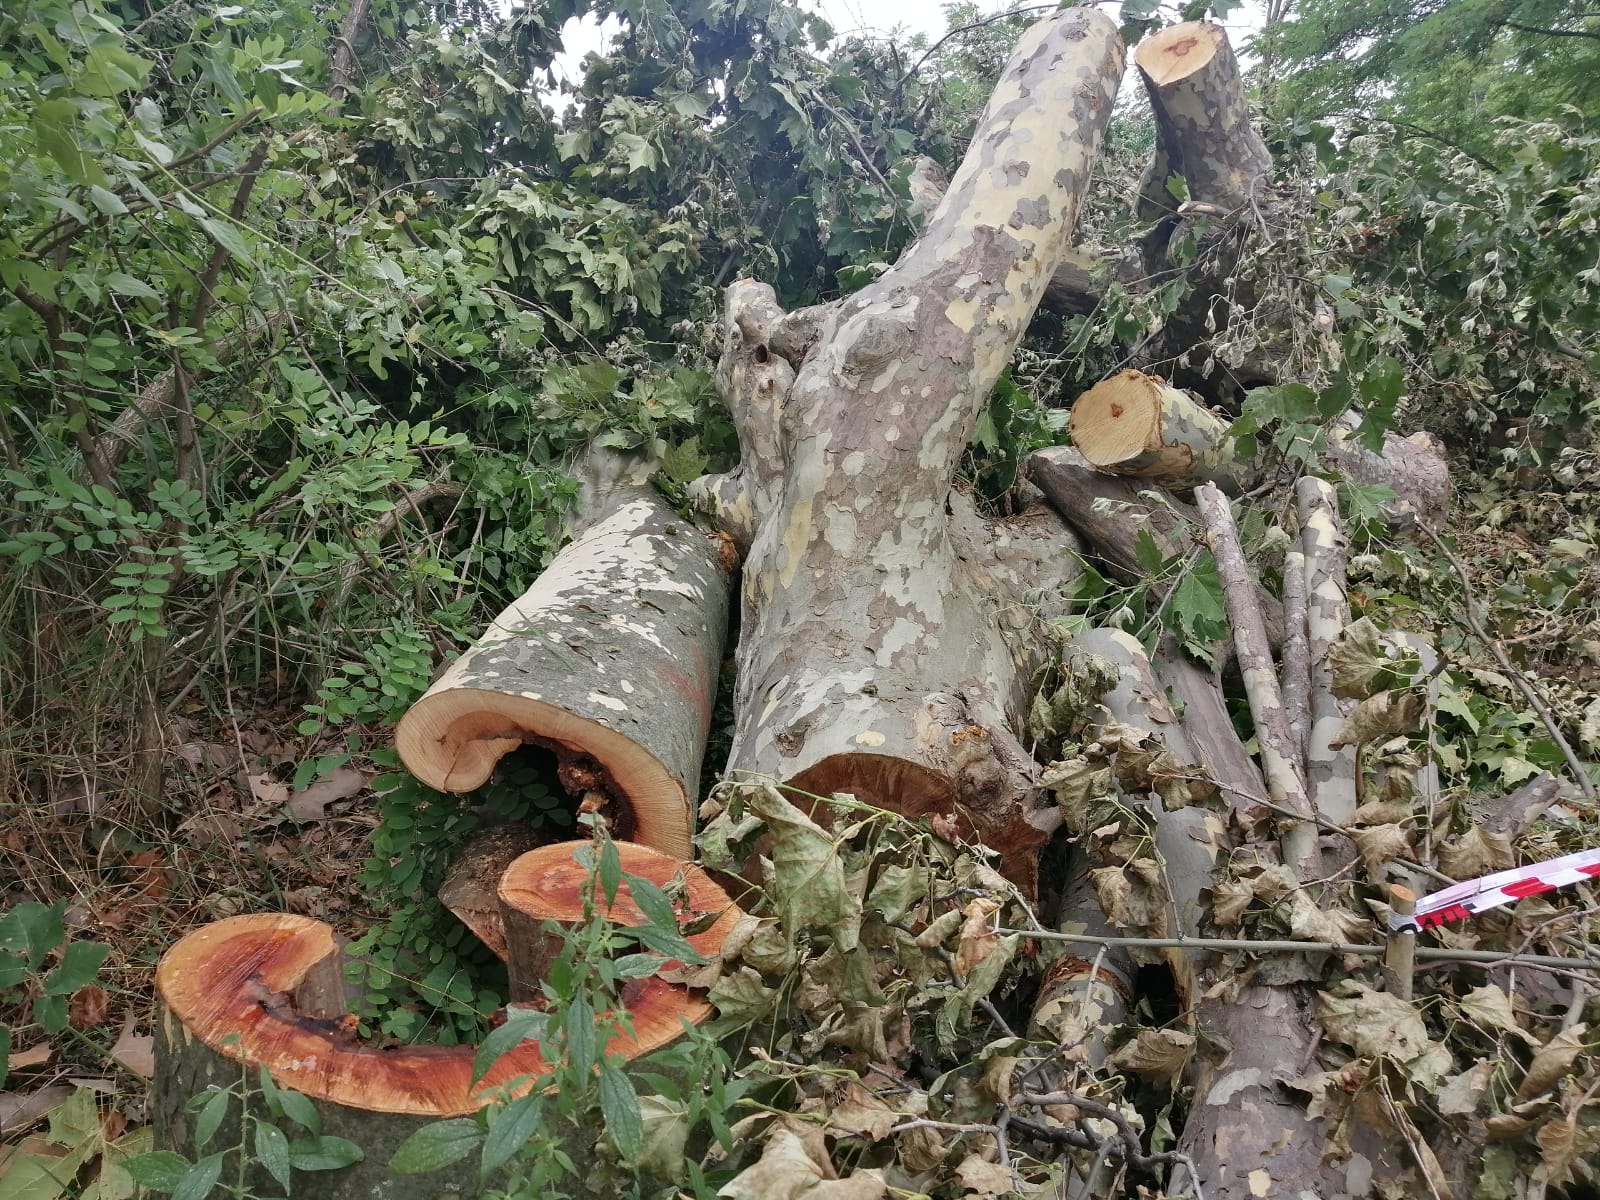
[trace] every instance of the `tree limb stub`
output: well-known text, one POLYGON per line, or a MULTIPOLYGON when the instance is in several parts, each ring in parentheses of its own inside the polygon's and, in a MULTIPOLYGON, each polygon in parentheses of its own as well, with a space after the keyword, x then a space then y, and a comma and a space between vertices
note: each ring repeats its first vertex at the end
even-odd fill
POLYGON ((860 292, 828 308, 815 342, 788 384, 768 330, 776 327, 770 289, 746 280, 727 289, 728 340, 719 377, 740 431, 752 534, 745 570, 736 729, 729 770, 770 774, 805 792, 843 791, 904 812, 959 811, 982 840, 1004 854, 1033 851, 1045 834, 1031 823, 1033 763, 1014 735, 1023 708, 1010 649, 996 624, 992 599, 957 566, 947 503, 956 466, 988 396, 1066 250, 1121 73, 1122 49, 1113 22, 1093 10, 1070 9, 1042 21, 1025 35, 998 84, 964 162, 924 232, 893 269, 860 292), (771 387, 740 385, 755 374, 771 387))
POLYGON ((1071 408, 1070 425, 1073 446, 1097 469, 1128 476, 1159 480, 1176 491, 1213 481, 1233 496, 1255 485, 1256 473, 1248 464, 1236 461, 1227 423, 1185 392, 1156 377, 1134 370, 1127 370, 1101 382, 1078 397, 1071 408))
POLYGON ((714 539, 687 523, 651 488, 625 494, 610 514, 588 527, 406 713, 397 730, 396 745, 406 766, 428 786, 462 792, 483 784, 502 755, 528 741, 549 745, 563 758, 564 777, 576 770, 597 782, 620 807, 617 835, 686 859, 691 853, 692 815, 725 634, 730 581, 714 539))
MULTIPOLYGON (((588 842, 563 842, 536 848, 516 858, 500 879, 498 888, 513 1001, 530 1000, 542 995, 541 985, 561 944, 542 929, 545 921, 571 926, 583 920, 583 894, 591 874, 573 855, 588 842)), ((680 926, 706 926, 684 936, 689 945, 706 958, 715 957, 743 912, 701 868, 641 845, 617 841, 622 871, 680 896, 676 913, 680 926)), ((624 994, 638 1037, 644 1042, 669 1041, 681 1031, 681 1018, 697 1025, 709 1017, 713 1008, 702 996, 654 975, 633 983, 636 995, 624 994)), ((608 921, 626 927, 648 925, 648 917, 634 900, 628 882, 624 878, 611 905, 597 892, 594 903, 608 921)))

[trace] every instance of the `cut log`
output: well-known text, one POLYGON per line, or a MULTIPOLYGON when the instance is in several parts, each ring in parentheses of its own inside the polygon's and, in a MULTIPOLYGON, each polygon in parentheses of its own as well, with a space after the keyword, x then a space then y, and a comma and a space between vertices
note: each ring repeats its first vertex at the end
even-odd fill
POLYGON ((1234 442, 1228 438, 1228 423, 1188 394, 1158 378, 1136 370, 1125 370, 1082 393, 1071 406, 1070 429, 1073 445, 1094 468, 1116 474, 1155 480, 1174 490, 1185 490, 1204 482, 1214 482, 1233 495, 1254 486, 1256 472, 1234 458, 1234 442))
POLYGON ((822 796, 841 791, 906 814, 951 814, 966 833, 998 851, 1014 880, 1029 881, 1051 814, 1040 810, 1034 761, 1018 738, 1032 688, 996 615, 1027 596, 993 595, 963 568, 948 514, 953 475, 991 391, 1064 255, 1121 74, 1122 48, 1113 22, 1092 10, 1071 9, 1052 15, 1027 32, 1002 75, 961 167, 920 237, 888 273, 827 310, 810 349, 790 375, 773 341, 787 322, 767 286, 744 280, 729 287, 719 384, 739 430, 743 460, 736 476, 703 482, 697 492, 734 536, 751 531, 744 576, 735 733, 728 772, 772 775, 795 790, 822 796))
POLYGON ((613 509, 562 550, 534 586, 501 614, 480 640, 463 654, 405 714, 396 733, 397 748, 408 769, 429 786, 459 793, 483 784, 502 755, 529 741, 549 748, 561 759, 561 781, 577 794, 600 793, 615 836, 655 847, 682 859, 691 855, 692 816, 726 629, 730 573, 721 561, 716 540, 685 521, 651 488, 624 491, 613 509))
MULTIPOLYGON (((157 968, 156 985, 163 1012, 157 1026, 153 1118, 161 1147, 193 1154, 193 1116, 185 1105, 208 1088, 237 1086, 242 1074, 252 1090, 258 1069, 265 1066, 276 1085, 303 1093, 317 1105, 325 1134, 350 1139, 366 1152, 363 1161, 347 1168, 295 1176, 294 1196, 331 1200, 357 1195, 389 1200, 427 1200, 446 1192, 476 1193, 477 1165, 415 1178, 394 1176, 387 1163, 398 1145, 420 1126, 439 1118, 470 1115, 503 1090, 525 1091, 547 1073, 547 1066, 534 1042, 523 1042, 498 1059, 479 1083, 472 1083, 474 1045, 376 1047, 353 1038, 354 1018, 325 1019, 301 1014, 294 1001, 318 966, 339 953, 334 931, 322 922, 285 913, 229 917, 191 932, 168 951, 157 968)), ((685 1019, 703 1019, 711 1006, 684 988, 651 978, 624 995, 632 1020, 632 1032, 614 1034, 603 1051, 629 1060, 657 1049, 682 1035, 685 1019)), ((237 1105, 213 1149, 239 1144, 237 1105)), ((715 948, 707 930, 700 944, 715 948)), ((259 1187, 271 1187, 263 1172, 259 1187)))
MULTIPOLYGON (((569 928, 583 923, 586 891, 592 876, 574 855, 590 842, 563 842, 540 847, 518 857, 503 874, 498 887, 513 1001, 537 999, 543 995, 542 986, 562 941, 546 928, 546 921, 569 928)), ((714 957, 743 912, 701 868, 641 845, 617 842, 623 873, 644 879, 678 898, 675 905, 680 927, 699 929, 684 936, 689 945, 705 957, 714 957)), ((639 1027, 656 1021, 702 1023, 711 1013, 711 1005, 698 994, 654 976, 641 981, 637 996, 626 996, 637 1036, 651 1042, 658 1036, 639 1027)), ((609 906, 597 887, 591 903, 611 922, 631 928, 649 923, 624 879, 609 906)), ((663 1029, 667 1041, 682 1030, 663 1029)))
POLYGON ((1389 433, 1384 436, 1381 454, 1369 451, 1350 436, 1360 418, 1347 413, 1330 431, 1322 462, 1356 484, 1389 486, 1395 493, 1396 501, 1388 506, 1390 519, 1403 529, 1412 526, 1418 518, 1436 524, 1448 517, 1452 487, 1443 445, 1433 434, 1424 431, 1405 436, 1389 433))
POLYGON ((1223 27, 1207 21, 1189 21, 1163 29, 1141 41, 1133 56, 1151 102, 1157 130, 1157 150, 1140 190, 1140 218, 1150 220, 1164 213, 1176 213, 1180 203, 1166 184, 1174 174, 1183 180, 1189 200, 1231 213, 1249 200, 1273 171, 1270 153, 1256 130, 1237 62, 1223 27))
MULTIPOLYGON (((320 963, 338 954, 335 934, 325 923, 294 915, 267 914, 230 917, 183 937, 162 959, 155 979, 163 1010, 156 1029, 156 1072, 152 1096, 152 1116, 160 1147, 193 1155, 194 1114, 185 1109, 189 1099, 213 1087, 238 1087, 242 1076, 252 1089, 258 1068, 265 1065, 277 1085, 302 1092, 316 1103, 326 1135, 348 1138, 364 1149, 365 1159, 345 1169, 296 1176, 294 1196, 331 1200, 356 1195, 392 1200, 430 1200, 442 1190, 468 1190, 476 1185, 476 1163, 457 1172, 411 1179, 393 1176, 387 1160, 406 1137, 430 1120, 476 1112, 482 1095, 522 1075, 539 1076, 546 1068, 534 1045, 523 1044, 501 1059, 478 1088, 472 1085, 473 1046, 381 1048, 357 1043, 341 1022, 302 1015, 291 1000, 320 963)), ((207 1152, 238 1144, 238 1104, 233 1104, 230 1117, 207 1152)), ((257 1187, 271 1188, 263 1172, 257 1187)))

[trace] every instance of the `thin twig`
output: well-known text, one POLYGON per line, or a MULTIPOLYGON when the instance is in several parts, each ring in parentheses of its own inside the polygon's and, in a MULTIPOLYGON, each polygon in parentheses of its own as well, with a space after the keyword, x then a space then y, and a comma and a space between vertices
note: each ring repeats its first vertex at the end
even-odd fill
MULTIPOLYGON (((1226 939, 1194 937, 1152 938, 1109 936, 1051 931, 1000 928, 1000 935, 1018 933, 1041 940, 1073 943, 1158 949, 1175 948, 1212 952, 1239 951, 1268 953, 1335 954, 1381 958, 1385 953, 1384 945, 1277 940, 1226 939)), ((1444 948, 1417 948, 1416 959, 1420 961, 1455 962, 1485 966, 1523 966, 1535 968, 1600 971, 1600 959, 1444 948)))

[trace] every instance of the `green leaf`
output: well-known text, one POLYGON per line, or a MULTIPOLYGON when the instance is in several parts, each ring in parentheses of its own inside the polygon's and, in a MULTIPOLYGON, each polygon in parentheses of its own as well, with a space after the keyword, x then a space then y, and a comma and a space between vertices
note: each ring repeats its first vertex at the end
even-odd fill
POLYGON ((348 1139, 335 1136, 317 1136, 291 1141, 289 1145, 289 1155, 292 1168, 298 1171, 322 1171, 339 1169, 364 1160, 365 1154, 361 1147, 348 1139))
POLYGON ((608 1062, 602 1065, 599 1078, 599 1088, 602 1114, 607 1132, 624 1160, 629 1161, 636 1159, 642 1143, 643 1127, 639 1098, 632 1082, 622 1069, 608 1062))
POLYGON ((460 1161, 483 1143, 484 1134, 475 1119, 463 1117, 434 1122, 419 1129, 403 1141, 389 1161, 390 1168, 400 1174, 420 1174, 442 1169, 460 1161))
POLYGON ((48 954, 65 940, 65 931, 62 921, 63 903, 48 906, 31 901, 18 905, 0 921, 0 951, 7 951, 21 956, 31 969, 37 969, 48 954))
POLYGON ((282 1185, 287 1193, 290 1188, 291 1165, 287 1138, 277 1126, 266 1121, 257 1119, 255 1123, 254 1136, 254 1145, 256 1157, 277 1182, 282 1185))
POLYGON ((12 1035, 9 1026, 0 1024, 0 1086, 4 1085, 9 1073, 8 1059, 12 1044, 12 1035))
POLYGON ((192 1165, 181 1155, 171 1151, 154 1151, 129 1159, 125 1165, 128 1172, 140 1185, 161 1191, 172 1191, 177 1187, 192 1165))
POLYGON ((491 1116, 488 1131, 483 1144, 481 1174, 484 1178, 507 1161, 529 1141, 542 1119, 542 1095, 535 1094, 519 1098, 491 1116))
POLYGON ((303 1094, 291 1090, 283 1089, 277 1093, 284 1115, 290 1120, 305 1129, 314 1137, 321 1133, 321 1117, 314 1103, 303 1094))
POLYGON ((581 992, 571 999, 561 1019, 569 1068, 581 1078, 586 1077, 595 1065, 598 1052, 598 1042, 594 1009, 587 996, 581 992))
POLYGON ((155 289, 140 279, 122 272, 108 272, 104 277, 106 285, 113 291, 119 294, 135 298, 158 300, 162 297, 155 289))
POLYGON ((506 1022, 490 1032, 480 1045, 474 1057, 473 1083, 481 1081, 499 1058, 526 1040, 538 1040, 545 1037, 550 1018, 548 1013, 526 1008, 508 1008, 506 1022))
POLYGON ((111 951, 108 945, 96 942, 74 942, 67 947, 61 962, 44 981, 43 990, 48 995, 69 995, 94 980, 96 974, 111 951))
POLYGON ((251 261, 251 252, 248 244, 237 226, 228 220, 215 220, 202 215, 197 221, 215 242, 235 258, 247 264, 251 261))
POLYGON ((194 1135, 194 1143, 197 1153, 204 1150, 219 1129, 225 1117, 232 1094, 226 1090, 213 1090, 205 1101, 196 1120, 194 1135))
POLYGON ((614 841, 607 838, 603 845, 598 865, 598 881, 607 906, 614 905, 617 892, 622 876, 620 853, 614 841))
POLYGON ((219 1181, 224 1163, 223 1153, 217 1153, 202 1159, 189 1168, 171 1192, 172 1200, 200 1200, 209 1195, 219 1181))
POLYGON ((1149 528, 1140 528, 1135 537, 1134 546, 1136 562, 1147 575, 1155 575, 1161 573, 1166 559, 1149 528))

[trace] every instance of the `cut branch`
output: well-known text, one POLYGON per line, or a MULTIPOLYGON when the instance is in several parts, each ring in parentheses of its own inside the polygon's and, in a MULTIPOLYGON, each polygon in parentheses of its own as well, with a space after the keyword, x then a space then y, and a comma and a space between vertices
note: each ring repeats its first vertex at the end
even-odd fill
POLYGON ((1205 482, 1214 482, 1233 495, 1252 487, 1257 475, 1248 465, 1235 461, 1234 443, 1228 436, 1228 423, 1185 392, 1157 378, 1135 370, 1127 370, 1100 383, 1078 397, 1071 408, 1070 427, 1074 447, 1098 470, 1157 481, 1174 490, 1184 490, 1205 482))

